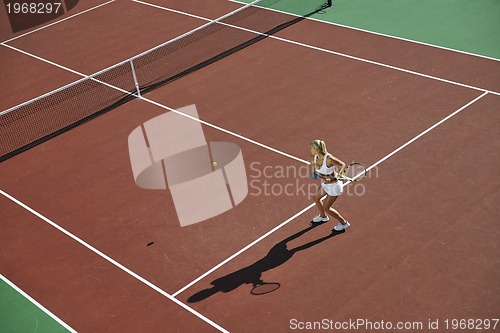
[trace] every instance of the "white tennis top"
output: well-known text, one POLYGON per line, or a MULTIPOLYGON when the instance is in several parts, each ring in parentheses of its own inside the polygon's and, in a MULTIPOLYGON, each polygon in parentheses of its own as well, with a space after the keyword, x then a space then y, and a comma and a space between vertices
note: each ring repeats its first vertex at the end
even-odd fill
POLYGON ((317 155, 315 155, 314 158, 315 168, 317 173, 319 173, 323 175, 329 175, 333 173, 334 171, 334 166, 328 167, 327 166, 327 155, 324 156, 324 160, 322 165, 320 169, 316 169, 316 165, 317 155))

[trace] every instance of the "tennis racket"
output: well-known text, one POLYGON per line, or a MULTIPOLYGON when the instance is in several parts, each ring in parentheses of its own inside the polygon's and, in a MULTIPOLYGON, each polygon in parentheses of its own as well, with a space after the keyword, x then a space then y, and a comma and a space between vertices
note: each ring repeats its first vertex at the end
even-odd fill
POLYGON ((268 282, 264 282, 262 283, 257 284, 251 289, 251 294, 256 295, 261 295, 266 294, 272 292, 276 290, 280 287, 280 284, 276 282, 272 282, 266 283, 268 282))
POLYGON ((367 173, 366 167, 362 164, 357 162, 353 162, 355 163, 351 163, 339 176, 338 179, 341 180, 346 180, 352 182, 356 182, 361 180, 364 179, 367 173))

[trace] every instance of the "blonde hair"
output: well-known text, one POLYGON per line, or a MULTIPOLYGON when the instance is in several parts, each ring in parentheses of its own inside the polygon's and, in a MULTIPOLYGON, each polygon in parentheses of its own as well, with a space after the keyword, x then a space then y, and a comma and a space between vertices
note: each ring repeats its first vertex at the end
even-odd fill
POLYGON ((311 143, 311 145, 317 148, 323 154, 327 154, 327 152, 326 143, 324 141, 320 140, 313 140, 311 143))

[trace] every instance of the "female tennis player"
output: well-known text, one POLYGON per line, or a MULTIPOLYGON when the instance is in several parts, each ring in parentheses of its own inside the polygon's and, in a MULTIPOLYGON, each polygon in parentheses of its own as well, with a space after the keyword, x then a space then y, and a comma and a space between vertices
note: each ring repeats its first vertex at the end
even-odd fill
POLYGON ((316 223, 329 221, 328 214, 340 222, 333 229, 337 231, 342 231, 350 226, 349 222, 331 207, 343 190, 343 182, 338 179, 338 174, 344 171, 346 164, 328 152, 324 141, 314 139, 311 143, 311 158, 310 158, 312 173, 312 178, 316 179, 318 178, 322 179, 322 183, 317 192, 313 198, 320 214, 313 218, 312 222, 316 223), (336 165, 340 167, 339 173, 336 172, 335 167, 336 165), (322 203, 321 199, 326 193, 327 197, 322 203))

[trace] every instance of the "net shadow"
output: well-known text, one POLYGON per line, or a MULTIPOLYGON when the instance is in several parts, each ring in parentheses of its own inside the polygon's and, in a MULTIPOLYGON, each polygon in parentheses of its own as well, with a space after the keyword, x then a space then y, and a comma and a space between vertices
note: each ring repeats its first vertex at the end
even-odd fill
POLYGON ((1 162, 114 109, 138 97, 137 92, 145 94, 207 66, 256 43, 282 30, 303 20, 328 6, 324 0, 264 0, 258 3, 270 7, 249 6, 218 21, 209 23, 194 31, 133 58, 31 101, 0 113, 0 162, 1 162), (285 9, 299 16, 291 15, 276 9, 285 9))
MULTIPOLYGON (((269 30, 260 33, 256 36, 229 49, 223 52, 201 62, 172 76, 155 83, 150 83, 143 86, 140 91, 145 94, 169 83, 192 73, 229 56, 265 39, 285 29, 302 21, 323 9, 327 6, 322 6, 317 9, 309 13, 299 17, 296 17, 288 21, 281 23, 269 30)), ((240 30, 240 33, 245 34, 256 34, 245 30, 240 30)), ((224 22, 220 25, 226 26, 224 22)), ((287 14, 280 14, 285 15, 290 16, 287 14)), ((237 27, 232 29, 238 29, 237 27)))

